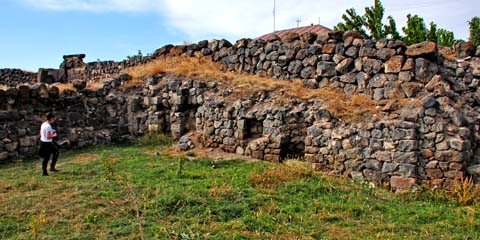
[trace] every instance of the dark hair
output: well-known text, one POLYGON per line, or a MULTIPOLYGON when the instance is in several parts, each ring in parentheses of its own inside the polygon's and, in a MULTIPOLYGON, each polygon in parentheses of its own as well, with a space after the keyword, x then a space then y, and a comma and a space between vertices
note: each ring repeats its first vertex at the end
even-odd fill
POLYGON ((49 111, 46 115, 46 119, 49 120, 55 117, 54 116, 51 112, 50 113, 49 111))

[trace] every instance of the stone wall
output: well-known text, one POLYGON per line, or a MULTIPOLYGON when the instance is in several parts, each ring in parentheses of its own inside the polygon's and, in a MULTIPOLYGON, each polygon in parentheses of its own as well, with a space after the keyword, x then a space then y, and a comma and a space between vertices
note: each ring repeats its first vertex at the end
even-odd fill
POLYGON ((36 82, 36 78, 37 74, 32 72, 25 71, 18 69, 11 69, 5 68, 7 69, 0 69, 0 85, 9 86, 13 86, 25 84, 31 84, 36 82))
POLYGON ((36 155, 38 148, 38 133, 40 124, 44 121, 45 112, 53 112, 56 119, 55 128, 61 137, 58 141, 68 140, 67 147, 79 147, 116 141, 123 141, 131 135, 128 130, 127 111, 127 98, 121 95, 117 96, 104 87, 96 91, 86 90, 77 92, 67 91, 60 94, 58 87, 42 84, 37 84, 29 86, 23 85, 17 88, 10 88, 5 91, 0 89, 0 162, 10 161, 16 159, 36 155))
POLYGON ((282 40, 274 36, 265 41, 261 40, 242 39, 233 44, 225 40, 204 41, 187 46, 164 46, 151 55, 118 62, 99 62, 83 64, 80 58, 70 65, 66 64, 57 72, 50 70, 43 74, 61 76, 65 71, 67 81, 74 80, 85 81, 97 78, 109 78, 98 91, 84 90, 59 94, 55 87, 40 84, 0 90, 0 159, 5 161, 35 153, 40 114, 52 110, 57 115, 60 134, 68 138, 73 147, 124 139, 150 131, 166 133, 177 139, 194 138, 204 147, 216 148, 265 160, 277 162, 290 157, 304 159, 316 169, 374 183, 379 186, 400 190, 408 189, 418 183, 431 187, 451 188, 453 180, 467 174, 478 177, 480 173, 480 91, 478 86, 480 77, 480 51, 467 44, 447 51, 429 42, 408 46, 399 41, 362 39, 357 32, 335 32, 324 36, 305 34, 301 36, 293 34, 282 40), (325 107, 323 99, 277 101, 282 93, 259 90, 233 100, 225 90, 237 87, 213 81, 186 79, 158 74, 147 78, 142 88, 125 91, 118 87, 130 77, 120 74, 126 67, 140 65, 158 58, 178 55, 207 57, 223 63, 224 69, 264 76, 270 76, 280 81, 299 77, 308 88, 334 88, 348 96, 359 94, 377 101, 378 113, 370 118, 354 122, 337 117, 325 107))

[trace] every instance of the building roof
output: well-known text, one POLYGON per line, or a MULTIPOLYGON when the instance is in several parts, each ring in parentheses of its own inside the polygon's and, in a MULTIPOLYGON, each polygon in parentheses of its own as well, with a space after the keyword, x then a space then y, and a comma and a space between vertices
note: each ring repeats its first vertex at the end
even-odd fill
POLYGON ((273 35, 277 35, 278 37, 282 38, 291 32, 294 32, 300 35, 301 35, 308 32, 314 33, 318 35, 325 33, 331 32, 332 30, 321 25, 312 25, 308 26, 302 27, 288 29, 276 31, 271 33, 269 33, 259 37, 258 39, 262 39, 265 40, 269 37, 273 35))

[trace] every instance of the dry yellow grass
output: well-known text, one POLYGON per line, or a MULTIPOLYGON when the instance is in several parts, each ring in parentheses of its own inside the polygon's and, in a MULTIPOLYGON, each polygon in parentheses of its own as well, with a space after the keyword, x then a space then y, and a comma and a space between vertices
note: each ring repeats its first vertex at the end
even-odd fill
POLYGON ((59 90, 60 94, 61 93, 68 90, 71 91, 76 91, 76 90, 73 86, 72 84, 68 83, 59 83, 61 84, 57 84, 56 86, 59 90))
POLYGON ((307 168, 303 165, 295 164, 285 164, 281 165, 276 165, 265 170, 260 172, 252 172, 250 175, 250 182, 252 185, 259 186, 265 188, 274 188, 280 185, 285 182, 292 181, 296 179, 301 179, 312 176, 314 174, 311 169, 307 168))
POLYGON ((261 77, 244 73, 237 73, 226 71, 221 71, 222 63, 217 63, 205 58, 189 57, 169 57, 156 60, 144 65, 130 68, 126 70, 136 84, 141 84, 146 77, 160 73, 183 77, 206 79, 230 86, 232 87, 233 93, 225 99, 228 100, 235 100, 244 97, 248 97, 253 93, 260 90, 264 90, 275 93, 275 99, 280 103, 286 103, 294 99, 308 100, 311 99, 321 99, 325 102, 325 106, 337 117, 345 120, 356 121, 367 119, 377 112, 376 108, 377 104, 375 101, 360 95, 355 95, 349 98, 342 92, 332 89, 325 88, 321 89, 311 89, 304 86, 301 80, 285 81, 273 79, 269 77, 261 77))
POLYGON ((100 88, 103 84, 103 80, 99 80, 92 82, 87 84, 86 90, 87 89, 92 90, 96 90, 100 88))
POLYGON ((99 160, 100 156, 98 154, 90 153, 82 153, 77 155, 72 159, 72 163, 86 164, 87 163, 93 161, 99 160))
POLYGON ((475 183, 472 177, 463 177, 463 176, 459 179, 455 179, 453 185, 453 191, 451 192, 449 197, 453 200, 458 202, 458 203, 466 205, 474 202, 480 200, 480 185, 476 184, 475 183))
POLYGON ((229 194, 234 190, 232 185, 228 183, 219 183, 216 181, 214 181, 208 190, 208 195, 211 197, 218 197, 225 196, 229 194))
POLYGON ((133 80, 137 79, 141 79, 155 74, 162 73, 166 73, 178 76, 187 77, 210 78, 213 80, 218 80, 229 74, 224 72, 219 71, 220 67, 221 67, 220 63, 216 63, 205 58, 181 57, 169 57, 167 58, 162 58, 143 65, 130 68, 125 71, 131 76, 133 80))

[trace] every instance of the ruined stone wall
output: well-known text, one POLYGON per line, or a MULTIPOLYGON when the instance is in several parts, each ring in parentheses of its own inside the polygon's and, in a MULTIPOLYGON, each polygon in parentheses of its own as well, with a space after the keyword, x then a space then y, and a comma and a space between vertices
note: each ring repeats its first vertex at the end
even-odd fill
POLYGON ((11 69, 5 68, 7 69, 0 69, 0 85, 9 86, 13 86, 25 84, 31 84, 36 82, 36 78, 37 74, 32 72, 25 71, 18 69, 11 69))
POLYGON ((43 85, 25 86, 14 89, 0 90, 0 159, 4 160, 34 154, 40 117, 46 111, 56 111, 60 133, 69 138, 74 147, 126 138, 150 131, 166 133, 184 143, 191 137, 204 146, 275 162, 288 158, 300 158, 308 162, 316 169, 373 183, 394 189, 407 189, 419 183, 431 187, 451 187, 453 180, 466 174, 480 175, 480 89, 480 51, 468 45, 458 47, 455 52, 456 58, 431 42, 408 46, 399 41, 362 39, 356 32, 336 32, 323 36, 310 34, 289 36, 285 39, 273 37, 265 41, 261 40, 242 39, 233 44, 225 40, 203 41, 187 46, 164 46, 150 56, 118 62, 101 62, 73 65, 73 75, 84 81, 94 78, 109 78, 99 90, 81 90, 75 93, 57 94, 54 87, 47 88, 43 85), (120 74, 126 67, 140 65, 158 58, 178 55, 207 57, 223 63, 224 69, 264 76, 270 76, 281 81, 299 77, 308 88, 331 88, 351 96, 357 93, 377 101, 378 114, 354 122, 334 116, 321 99, 278 101, 279 94, 263 90, 254 91, 249 95, 236 99, 228 98, 235 87, 212 81, 171 77, 160 74, 148 77, 141 89, 126 92, 119 88, 129 77, 120 74))
POLYGON ((60 137, 59 142, 68 140, 66 147, 79 147, 116 141, 124 141, 130 134, 128 129, 127 110, 127 97, 120 95, 115 95, 113 91, 108 91, 105 87, 96 91, 86 90, 78 92, 66 91, 60 94, 57 87, 43 84, 37 84, 30 86, 23 85, 18 88, 10 88, 5 91, 0 89, 0 162, 11 161, 15 159, 36 155, 39 143, 39 126, 44 120, 45 112, 53 112, 56 119, 54 126, 60 137))
POLYGON ((147 63, 151 61, 151 57, 136 56, 119 62, 115 61, 103 61, 91 62, 86 64, 85 74, 86 74, 88 80, 99 80, 107 78, 112 78, 116 76, 121 73, 125 69, 129 67, 138 66, 147 63))

